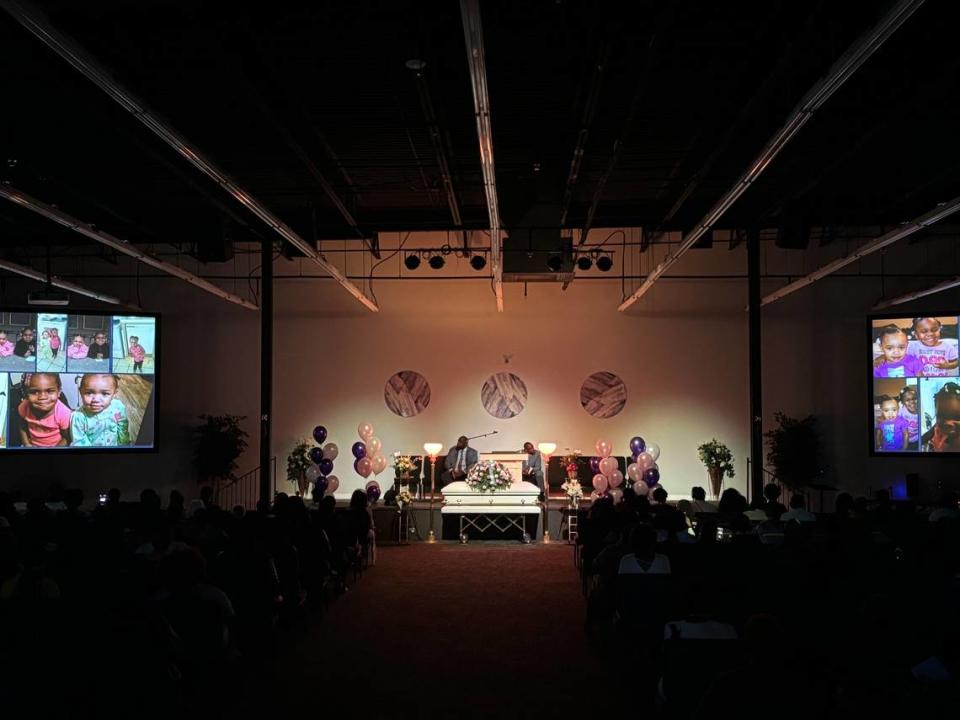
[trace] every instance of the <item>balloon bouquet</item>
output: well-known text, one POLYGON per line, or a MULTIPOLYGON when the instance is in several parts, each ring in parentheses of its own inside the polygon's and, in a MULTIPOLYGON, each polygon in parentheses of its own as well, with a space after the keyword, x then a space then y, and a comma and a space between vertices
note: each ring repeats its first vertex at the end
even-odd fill
POLYGON ((305 472, 306 478, 313 486, 313 498, 322 497, 327 494, 333 495, 339 487, 339 479, 332 473, 334 466, 334 461, 338 455, 338 446, 333 443, 324 444, 328 436, 327 429, 321 425, 317 425, 313 431, 313 438, 319 446, 312 448, 307 454, 313 464, 305 472))
MULTIPOLYGON (((615 504, 622 501, 624 476, 619 469, 616 457, 612 456, 613 447, 610 442, 602 439, 597 441, 595 448, 598 455, 591 458, 590 466, 594 473, 592 483, 594 490, 590 498, 610 497, 615 504)), ((633 460, 627 467, 627 476, 632 483, 631 488, 639 495, 646 495, 658 484, 660 477, 659 469, 656 462, 660 455, 660 448, 654 443, 647 444, 642 437, 636 436, 629 441, 633 460)))
MULTIPOLYGON (((355 458, 354 469, 362 478, 368 478, 372 472, 375 477, 386 469, 387 461, 382 452, 382 443, 379 438, 373 436, 373 426, 369 423, 363 422, 358 425, 358 434, 361 440, 353 444, 352 453, 355 458)), ((375 479, 366 483, 365 490, 368 500, 372 505, 381 497, 381 488, 379 482, 375 479)))

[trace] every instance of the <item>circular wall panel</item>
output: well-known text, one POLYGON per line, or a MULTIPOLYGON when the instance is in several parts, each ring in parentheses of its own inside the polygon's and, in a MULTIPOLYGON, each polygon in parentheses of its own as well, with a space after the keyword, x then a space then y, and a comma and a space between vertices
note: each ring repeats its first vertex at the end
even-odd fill
POLYGON ((526 404, 528 395, 526 385, 518 376, 511 373, 504 372, 495 374, 489 377, 482 387, 481 396, 482 403, 487 412, 496 418, 507 419, 519 415, 523 410, 526 404))
POLYGON ((595 418, 602 419, 613 417, 622 411, 626 403, 627 395, 626 384, 616 375, 609 372, 598 372, 589 376, 581 386, 580 399, 582 405, 588 414, 595 418))
POLYGON ((400 417, 413 417, 421 413, 429 404, 431 397, 430 387, 426 379, 415 371, 404 370, 396 373, 388 379, 384 389, 384 397, 385 403, 389 410, 400 417))

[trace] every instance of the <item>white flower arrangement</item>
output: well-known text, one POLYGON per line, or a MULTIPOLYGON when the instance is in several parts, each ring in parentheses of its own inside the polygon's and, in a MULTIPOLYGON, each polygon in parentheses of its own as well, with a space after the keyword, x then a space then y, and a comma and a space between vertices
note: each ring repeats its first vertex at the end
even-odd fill
POLYGON ((583 495, 583 490, 578 480, 574 478, 570 478, 560 486, 565 492, 570 501, 576 501, 582 499, 583 495))
POLYGON ((395 467, 397 477, 399 477, 403 474, 413 472, 417 467, 410 456, 398 453, 394 453, 394 469, 395 467))
POLYGON ((492 460, 484 460, 473 466, 466 477, 465 481, 472 490, 484 493, 505 489, 511 486, 513 482, 510 472, 502 463, 492 460))
POLYGON ((405 487, 398 492, 396 497, 397 503, 402 511, 403 506, 411 503, 413 499, 413 496, 409 490, 405 487))

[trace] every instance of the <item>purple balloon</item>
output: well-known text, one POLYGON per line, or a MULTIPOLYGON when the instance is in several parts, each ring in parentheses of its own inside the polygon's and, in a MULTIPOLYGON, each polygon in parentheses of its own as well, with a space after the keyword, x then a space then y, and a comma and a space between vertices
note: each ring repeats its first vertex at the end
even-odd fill
POLYGON ((646 444, 643 438, 638 436, 636 436, 631 439, 629 444, 632 452, 634 456, 635 456, 645 451, 646 444))
POLYGON ((314 486, 314 496, 323 496, 328 486, 328 480, 325 476, 321 476, 316 479, 314 486))
POLYGON ((365 443, 359 441, 352 444, 352 453, 356 459, 363 458, 366 454, 366 448, 365 443))
POLYGON ((315 447, 309 450, 308 455, 311 461, 315 464, 319 464, 323 459, 323 451, 320 447, 315 447))
POLYGON ((648 487, 653 488, 659 482, 660 476, 659 470, 655 467, 651 467, 644 471, 643 476, 643 480, 647 485, 648 487))
POLYGON ((600 473, 600 462, 602 458, 596 456, 590 457, 590 465, 591 471, 595 474, 600 473))
POLYGON ((370 485, 366 490, 366 494, 369 502, 372 503, 376 502, 380 497, 380 488, 376 485, 370 485))
POLYGON ((320 470, 324 475, 328 475, 332 473, 334 466, 333 461, 328 458, 323 458, 318 462, 318 466, 320 470))
POLYGON ((314 428, 313 432, 313 436, 316 442, 322 445, 326 440, 328 435, 327 430, 323 425, 319 425, 314 428))
POLYGON ((358 463, 361 458, 356 458, 354 462, 354 471, 358 473, 356 474, 359 474, 358 468, 357 467, 358 463))

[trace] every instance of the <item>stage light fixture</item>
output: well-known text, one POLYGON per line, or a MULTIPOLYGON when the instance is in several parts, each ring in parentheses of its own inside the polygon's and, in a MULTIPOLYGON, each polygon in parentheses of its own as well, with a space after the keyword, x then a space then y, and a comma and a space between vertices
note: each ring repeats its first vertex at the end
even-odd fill
POLYGON ((429 259, 428 263, 431 268, 435 270, 439 270, 443 268, 445 264, 444 258, 440 255, 434 255, 429 259))
POLYGON ((591 269, 593 262, 591 258, 587 255, 581 255, 577 260, 577 268, 581 271, 587 271, 591 269))
POLYGON ((482 255, 474 255, 470 260, 470 264, 473 269, 477 271, 480 271, 484 269, 486 265, 486 258, 482 255))
POLYGON ((548 269, 552 272, 559 272, 562 266, 562 257, 558 254, 554 254, 549 257, 546 263, 548 269))
POLYGON ((417 269, 420 265, 421 261, 419 256, 415 254, 410 254, 405 257, 404 262, 407 269, 412 271, 417 269))
POLYGON ((596 263, 597 269, 603 272, 607 272, 611 270, 613 266, 613 261, 611 257, 607 255, 603 255, 597 259, 596 263))

